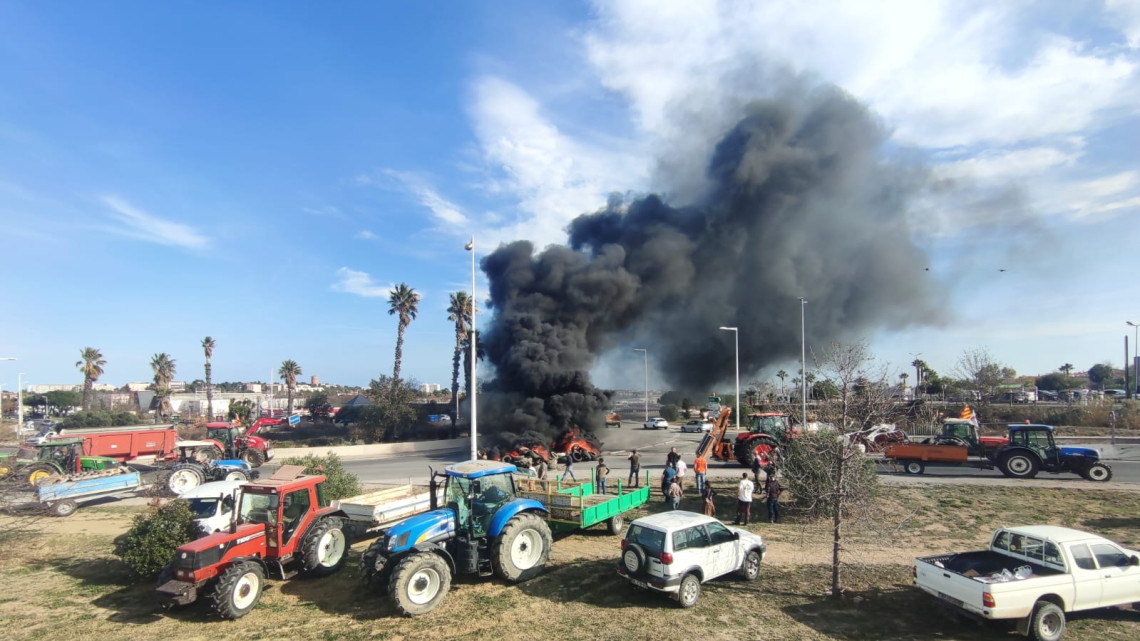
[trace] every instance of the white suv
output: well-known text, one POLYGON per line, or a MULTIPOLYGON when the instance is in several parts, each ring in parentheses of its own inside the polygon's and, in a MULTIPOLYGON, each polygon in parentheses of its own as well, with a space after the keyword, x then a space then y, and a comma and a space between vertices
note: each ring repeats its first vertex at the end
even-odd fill
POLYGON ((757 580, 765 551, 763 537, 744 530, 727 526, 714 518, 687 511, 669 511, 632 521, 621 544, 622 552, 617 571, 635 587, 672 593, 682 608, 692 607, 698 600, 702 583, 735 571, 747 581, 757 580))

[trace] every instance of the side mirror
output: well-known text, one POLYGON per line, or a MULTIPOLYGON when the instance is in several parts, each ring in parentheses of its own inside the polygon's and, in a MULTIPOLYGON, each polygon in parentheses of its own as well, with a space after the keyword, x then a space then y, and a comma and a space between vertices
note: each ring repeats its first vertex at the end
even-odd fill
POLYGON ((1129 566, 1140 566, 1140 556, 1133 555, 1129 557, 1129 566))

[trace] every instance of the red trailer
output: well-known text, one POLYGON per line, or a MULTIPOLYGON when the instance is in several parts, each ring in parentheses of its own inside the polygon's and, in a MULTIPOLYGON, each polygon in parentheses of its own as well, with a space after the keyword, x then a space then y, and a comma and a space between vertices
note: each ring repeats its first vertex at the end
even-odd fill
POLYGON ((115 428, 68 429, 53 438, 83 438, 83 455, 116 458, 121 464, 144 460, 160 461, 177 459, 178 454, 176 443, 178 439, 176 431, 172 426, 131 426, 115 428))

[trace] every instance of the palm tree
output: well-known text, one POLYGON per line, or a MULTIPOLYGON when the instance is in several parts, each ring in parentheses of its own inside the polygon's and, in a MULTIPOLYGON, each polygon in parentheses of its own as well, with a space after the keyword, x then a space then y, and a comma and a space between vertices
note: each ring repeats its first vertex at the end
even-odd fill
POLYGON ((790 375, 786 371, 781 369, 776 375, 781 381, 781 395, 784 395, 785 390, 784 389, 784 380, 790 375))
POLYGON ((288 409, 288 414, 293 414, 293 403, 297 377, 302 374, 301 368, 294 360, 285 360, 282 364, 277 374, 283 379, 287 387, 288 409))
POLYGON ((393 385, 397 385, 400 377, 404 332, 406 328, 417 316, 420 299, 420 295, 405 283, 399 283, 391 293, 389 297, 389 315, 398 315, 399 320, 398 329, 398 335, 395 352, 395 360, 393 380, 393 385))
POLYGON ((91 394, 93 389, 93 385, 104 372, 103 366, 107 364, 98 348, 87 347, 81 350, 81 360, 75 364, 84 375, 83 408, 84 411, 88 411, 90 407, 91 394))
POLYGON ((203 348, 205 356, 205 374, 207 401, 207 421, 212 421, 214 416, 212 408, 212 369, 211 362, 212 354, 216 344, 213 338, 208 336, 203 339, 201 344, 203 348))
POLYGON ((154 383, 157 406, 155 422, 160 422, 169 413, 170 407, 169 403, 170 387, 176 369, 175 362, 167 353, 159 353, 152 356, 150 364, 154 376, 154 383))
POLYGON ((1071 363, 1066 363, 1058 369, 1063 372, 1067 376, 1069 376, 1074 367, 1071 363))
MULTIPOLYGON (((458 408, 458 395, 459 373, 463 345, 467 338, 471 319, 471 299, 467 292, 461 291, 450 295, 450 304, 448 308, 448 320, 455 324, 456 340, 453 356, 453 367, 451 408, 458 408)), ((455 410, 452 414, 452 437, 456 437, 456 427, 459 413, 455 410)))

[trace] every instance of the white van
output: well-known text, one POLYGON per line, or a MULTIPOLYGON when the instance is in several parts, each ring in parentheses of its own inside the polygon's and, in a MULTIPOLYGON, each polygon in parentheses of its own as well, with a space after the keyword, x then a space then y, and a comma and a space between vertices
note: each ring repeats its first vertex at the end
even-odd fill
POLYGON ((227 529, 231 522, 235 506, 239 504, 241 489, 247 482, 241 481, 218 481, 203 484, 180 495, 179 499, 187 501, 194 516, 194 520, 203 536, 227 529))

